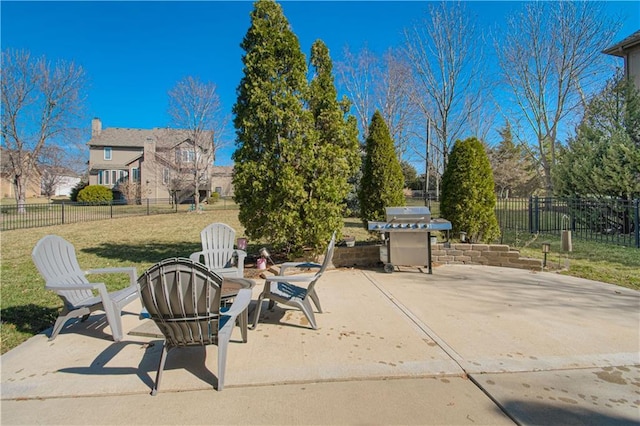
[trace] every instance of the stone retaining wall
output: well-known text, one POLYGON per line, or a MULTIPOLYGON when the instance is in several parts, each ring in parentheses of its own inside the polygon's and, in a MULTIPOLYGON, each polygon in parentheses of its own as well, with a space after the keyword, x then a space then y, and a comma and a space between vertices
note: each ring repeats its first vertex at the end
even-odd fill
POLYGON ((380 263, 380 245, 357 245, 353 247, 349 247, 339 246, 335 247, 332 262, 335 267, 371 266, 374 266, 380 263))
MULTIPOLYGON (((444 243, 438 243, 432 246, 432 261, 434 265, 453 264, 475 264, 537 270, 542 270, 542 261, 538 259, 526 258, 521 257, 519 251, 512 249, 507 245, 471 244, 452 244, 446 248, 444 243)), ((357 245, 353 247, 338 246, 335 249, 332 261, 335 267, 372 266, 380 264, 380 245, 357 245)))

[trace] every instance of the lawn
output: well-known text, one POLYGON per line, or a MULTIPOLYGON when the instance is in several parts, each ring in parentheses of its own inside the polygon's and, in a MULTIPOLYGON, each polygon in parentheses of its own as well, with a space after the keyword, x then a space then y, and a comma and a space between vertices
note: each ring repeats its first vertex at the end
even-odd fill
MULTIPOLYGON (((167 257, 186 256, 200 249, 200 231, 208 224, 214 222, 225 222, 235 229, 238 237, 244 236, 244 229, 237 218, 237 210, 227 209, 223 210, 210 210, 200 213, 185 213, 132 217, 2 232, 0 254, 1 267, 0 304, 2 324, 0 330, 0 353, 4 353, 34 335, 51 326, 55 320, 61 302, 56 295, 44 289, 44 284, 31 260, 31 250, 39 239, 48 234, 57 234, 74 244, 80 265, 85 269, 102 267, 135 266, 139 274, 156 262, 167 257)), ((570 270, 563 273, 640 289, 640 250, 601 244, 574 242, 574 252, 569 255, 570 270)), ((355 236, 358 242, 378 238, 370 236, 357 218, 345 219, 343 234, 355 236)), ((540 245, 541 240, 526 235, 513 244, 528 256, 541 258, 540 245)), ((105 281, 111 290, 127 285, 125 277, 107 275, 102 277, 91 277, 92 281, 105 281)), ((548 264, 564 266, 565 256, 559 256, 560 240, 551 240, 553 249, 548 264)), ((249 241, 247 252, 255 255, 267 241, 249 241)))

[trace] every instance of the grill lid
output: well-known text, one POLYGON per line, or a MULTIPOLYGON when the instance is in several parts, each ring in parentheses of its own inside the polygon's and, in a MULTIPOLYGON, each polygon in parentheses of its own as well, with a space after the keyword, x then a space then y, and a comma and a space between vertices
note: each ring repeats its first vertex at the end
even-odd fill
POLYGON ((408 207, 388 207, 385 209, 386 215, 386 221, 389 222, 395 221, 396 222, 408 221, 413 222, 429 222, 431 219, 430 209, 425 206, 412 206, 408 207))

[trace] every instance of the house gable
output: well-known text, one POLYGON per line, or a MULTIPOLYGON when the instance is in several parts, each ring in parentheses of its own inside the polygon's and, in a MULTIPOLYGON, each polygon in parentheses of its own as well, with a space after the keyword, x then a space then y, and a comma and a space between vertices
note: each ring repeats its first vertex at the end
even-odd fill
POLYGON ((640 88, 640 29, 628 37, 608 48, 603 51, 603 53, 624 58, 624 66, 625 76, 632 79, 637 87, 640 88))

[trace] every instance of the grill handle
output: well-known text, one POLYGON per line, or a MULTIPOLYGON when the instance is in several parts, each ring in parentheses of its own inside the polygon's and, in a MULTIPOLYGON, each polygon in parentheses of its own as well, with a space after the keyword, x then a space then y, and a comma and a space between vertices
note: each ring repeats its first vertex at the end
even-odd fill
MULTIPOLYGON (((421 221, 425 221, 425 217, 423 215, 422 217, 416 218, 412 218, 413 221, 417 222, 421 221)), ((397 220, 398 218, 397 216, 393 216, 390 221, 389 219, 388 222, 389 223, 391 223, 397 220)), ((405 218, 401 218, 399 219, 403 219, 405 218)))

